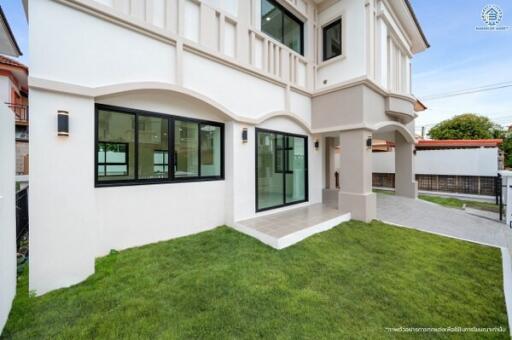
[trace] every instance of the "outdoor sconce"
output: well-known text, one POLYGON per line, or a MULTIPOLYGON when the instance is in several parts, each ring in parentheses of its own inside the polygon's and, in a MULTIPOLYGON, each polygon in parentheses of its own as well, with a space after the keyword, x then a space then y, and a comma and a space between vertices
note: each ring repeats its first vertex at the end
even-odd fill
POLYGON ((373 137, 369 136, 366 141, 366 145, 368 149, 371 149, 372 147, 372 138, 373 137))
POLYGON ((59 111, 61 110, 58 111, 57 120, 58 136, 69 136, 69 112, 65 111, 59 111))
POLYGON ((417 152, 416 148, 415 150, 414 148, 413 155, 416 156, 417 152))
POLYGON ((318 150, 319 148, 319 141, 317 140, 315 140, 314 145, 315 149, 318 150))
POLYGON ((242 133, 242 141, 243 143, 247 143, 248 141, 248 130, 247 128, 243 128, 242 133))

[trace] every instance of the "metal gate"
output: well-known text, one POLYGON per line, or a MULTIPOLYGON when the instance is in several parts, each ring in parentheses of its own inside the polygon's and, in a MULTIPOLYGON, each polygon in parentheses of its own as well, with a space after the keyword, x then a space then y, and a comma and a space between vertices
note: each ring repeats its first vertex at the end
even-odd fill
POLYGON ((29 229, 28 201, 28 186, 21 190, 16 193, 16 240, 18 247, 20 241, 22 237, 29 229))

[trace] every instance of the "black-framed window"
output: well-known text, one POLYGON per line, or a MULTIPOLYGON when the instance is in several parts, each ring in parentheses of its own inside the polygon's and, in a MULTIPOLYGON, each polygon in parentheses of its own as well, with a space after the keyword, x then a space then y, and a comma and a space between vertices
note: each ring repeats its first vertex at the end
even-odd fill
POLYGON ((108 186, 161 183, 191 181, 219 180, 224 179, 224 124, 145 111, 97 104, 95 122, 95 183, 97 187, 108 186))
POLYGON ((342 53, 342 19, 340 18, 329 24, 323 27, 323 62, 341 55, 342 53))
POLYGON ((272 37, 303 56, 304 53, 304 25, 302 21, 297 18, 277 2, 273 0, 261 0, 261 30, 272 37))

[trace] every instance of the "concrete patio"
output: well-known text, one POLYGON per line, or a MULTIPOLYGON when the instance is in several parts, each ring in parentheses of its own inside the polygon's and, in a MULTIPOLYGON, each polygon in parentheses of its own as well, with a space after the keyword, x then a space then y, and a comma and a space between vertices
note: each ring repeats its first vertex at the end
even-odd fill
POLYGON ((341 211, 323 204, 315 204, 304 207, 296 208, 282 212, 274 213, 236 222, 234 228, 243 233, 249 235, 274 248, 279 249, 283 249, 317 233, 331 229, 341 223, 351 219, 350 213, 341 211))
POLYGON ((505 232, 506 225, 484 218, 468 214, 466 211, 445 207, 418 199, 417 200, 386 194, 377 194, 377 218, 382 221, 394 224, 465 240, 498 247, 507 247, 505 232))

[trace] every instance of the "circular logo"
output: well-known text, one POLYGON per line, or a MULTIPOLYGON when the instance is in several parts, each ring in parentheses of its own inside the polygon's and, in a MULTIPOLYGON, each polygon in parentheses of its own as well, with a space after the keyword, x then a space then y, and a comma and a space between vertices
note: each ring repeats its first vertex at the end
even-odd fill
POLYGON ((489 4, 491 5, 486 5, 483 9, 481 15, 483 21, 489 26, 495 26, 502 20, 503 14, 503 13, 500 7, 494 4, 489 4))

